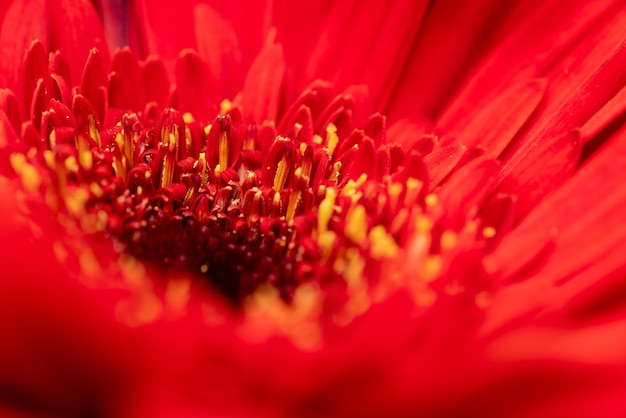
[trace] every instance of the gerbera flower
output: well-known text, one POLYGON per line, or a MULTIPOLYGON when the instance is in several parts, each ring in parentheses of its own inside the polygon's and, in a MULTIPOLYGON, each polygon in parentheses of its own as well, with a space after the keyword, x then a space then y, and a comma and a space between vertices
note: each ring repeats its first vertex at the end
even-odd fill
POLYGON ((185 1, 156 7, 146 2, 16 1, 1 10, 0 171, 1 238, 0 325, 0 411, 12 416, 559 416, 623 416, 626 412, 626 314, 624 300, 625 204, 626 133, 623 124, 626 14, 623 1, 525 2, 505 6, 490 0, 460 6, 453 1, 337 4, 220 3, 185 1))

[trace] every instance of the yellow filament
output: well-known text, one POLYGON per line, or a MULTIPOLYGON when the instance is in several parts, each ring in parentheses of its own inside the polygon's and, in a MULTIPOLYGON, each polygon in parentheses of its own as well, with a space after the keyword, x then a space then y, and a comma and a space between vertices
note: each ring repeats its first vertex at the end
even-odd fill
MULTIPOLYGON (((286 220, 289 222, 294 218, 297 206, 301 199, 301 192, 297 190, 292 190, 289 198, 288 205, 286 213, 286 220)), ((302 176, 302 168, 300 167, 296 169, 294 176, 299 180, 302 176)))
POLYGON ((98 146, 98 148, 102 148, 101 138, 98 130, 94 115, 89 115, 88 118, 88 130, 89 134, 96 142, 98 146))
POLYGON ((228 131, 224 131, 220 133, 219 144, 219 163, 222 168, 225 169, 228 167, 229 143, 228 131))
POLYGON ((207 166, 206 155, 203 151, 199 154, 198 163, 200 164, 201 170, 201 185, 203 186, 207 184, 208 180, 208 173, 207 166))
POLYGON ((273 187, 276 192, 280 191, 284 186, 286 182, 288 174, 291 168, 289 163, 284 156, 279 163, 276 172, 274 179, 274 183, 273 187))
POLYGON ((169 149, 164 158, 163 163, 163 167, 161 179, 161 187, 166 187, 172 184, 174 175, 175 165, 177 163, 176 158, 178 154, 179 139, 178 130, 174 128, 174 133, 170 133, 168 137, 168 142, 165 144, 169 149))

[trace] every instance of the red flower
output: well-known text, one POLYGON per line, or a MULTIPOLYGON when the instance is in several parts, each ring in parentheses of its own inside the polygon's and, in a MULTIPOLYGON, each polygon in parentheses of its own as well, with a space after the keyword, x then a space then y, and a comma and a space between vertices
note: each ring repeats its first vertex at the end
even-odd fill
POLYGON ((180 2, 157 6, 147 2, 17 1, 2 9, 0 111, 0 226, 2 278, 0 282, 0 411, 11 416, 425 416, 624 416, 626 379, 624 273, 626 189, 620 184, 626 164, 626 132, 623 127, 626 17, 623 1, 532 2, 521 0, 505 7, 492 0, 460 5, 452 1, 383 3, 180 2))

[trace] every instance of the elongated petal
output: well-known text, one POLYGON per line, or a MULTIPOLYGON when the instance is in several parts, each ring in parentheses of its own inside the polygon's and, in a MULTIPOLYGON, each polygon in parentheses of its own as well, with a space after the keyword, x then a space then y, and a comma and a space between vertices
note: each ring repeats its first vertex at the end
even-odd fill
POLYGON ((79 84, 83 69, 92 48, 97 48, 100 52, 104 67, 109 68, 109 50, 101 23, 93 4, 88 0, 49 0, 50 25, 51 35, 48 47, 49 51, 62 50, 69 64, 70 82, 73 86, 79 84))
POLYGON ((198 53, 208 64, 208 76, 215 89, 215 97, 219 102, 223 99, 232 99, 242 86, 243 78, 241 64, 241 53, 237 38, 230 23, 226 21, 213 9, 206 5, 202 4, 194 7, 194 18, 195 36, 198 47, 198 53))
POLYGON ((438 125, 446 129, 465 124, 472 119, 475 112, 490 101, 502 89, 533 77, 545 77, 548 73, 576 43, 584 33, 593 34, 595 30, 601 30, 605 24, 606 17, 613 15, 623 7, 620 1, 606 0, 590 0, 564 3, 558 0, 544 1, 539 5, 530 1, 524 12, 511 16, 516 29, 505 32, 507 36, 502 40, 486 55, 484 60, 462 89, 458 92, 438 119, 438 125), (560 19, 553 19, 556 14, 560 19))
POLYGON ((391 93, 393 86, 389 81, 397 78, 410 51, 412 42, 417 33, 428 2, 408 0, 394 3, 392 7, 387 3, 372 1, 364 2, 356 1, 335 3, 329 13, 324 24, 325 29, 311 55, 305 78, 305 84, 319 77, 331 80, 340 90, 355 82, 368 84, 374 102, 382 106, 391 93), (377 65, 370 65, 375 60, 377 65), (352 23, 346 25, 346 20, 352 23))
POLYGON ((249 71, 245 81, 242 93, 242 104, 244 116, 247 120, 264 121, 267 119, 274 120, 278 115, 281 97, 282 93, 283 79, 285 75, 285 65, 283 54, 282 46, 273 42, 274 35, 269 34, 266 44, 253 63, 249 71))
POLYGON ((24 51, 27 51, 32 42, 37 39, 43 44, 47 44, 49 39, 49 22, 47 18, 47 0, 30 1, 22 0, 15 0, 7 11, 0 33, 0 51, 2 58, 0 62, 0 84, 17 92, 21 91, 17 87, 21 65, 24 57, 24 51))
MULTIPOLYGON (((511 155, 516 152, 523 155, 538 142, 550 137, 559 136, 570 130, 581 126, 586 122, 626 84, 626 76, 623 71, 626 60, 626 9, 623 8, 603 22, 600 28, 580 41, 565 58, 548 73, 549 84, 547 94, 549 98, 546 103, 546 107, 537 120, 511 151, 511 155)), ((521 157, 513 155, 508 163, 513 164, 521 157)))
POLYGON ((552 239, 556 244, 553 252, 539 268, 539 272, 531 279, 504 289, 496 298, 490 312, 488 329, 501 325, 512 318, 557 307, 573 292, 589 286, 600 277, 623 263, 623 255, 626 250, 626 212, 622 210, 626 202, 626 194, 621 176, 626 168, 626 132, 622 131, 570 180, 534 209, 519 227, 508 236, 494 254, 486 259, 488 269, 499 274, 503 280, 520 268, 525 260, 552 239))
POLYGON ((469 147, 478 146, 485 150, 487 155, 497 158, 535 111, 543 99, 547 84, 546 80, 540 79, 525 82, 506 90, 481 111, 465 126, 461 127, 455 140, 469 147))

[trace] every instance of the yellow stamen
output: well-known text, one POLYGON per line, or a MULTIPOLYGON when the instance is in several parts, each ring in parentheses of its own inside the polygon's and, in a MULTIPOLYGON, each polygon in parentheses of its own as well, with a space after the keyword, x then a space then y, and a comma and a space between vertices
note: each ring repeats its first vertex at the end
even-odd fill
POLYGON ((347 237, 357 244, 362 244, 365 240, 367 236, 367 232, 368 228, 366 211, 364 206, 358 204, 351 207, 346 216, 346 221, 345 232, 347 237))
POLYGON ((174 175, 175 168, 177 161, 176 157, 179 153, 179 143, 180 139, 179 137, 178 130, 174 126, 173 133, 169 133, 169 134, 164 145, 168 148, 168 152, 164 156, 162 173, 161 178, 161 187, 166 187, 172 184, 174 175))
POLYGON ((326 138, 327 152, 330 157, 332 157, 339 141, 339 138, 337 134, 337 127, 333 123, 329 123, 326 128, 326 138))
POLYGON ((200 164, 201 172, 201 186, 203 186, 207 184, 208 180, 208 171, 207 167, 206 154, 202 151, 199 155, 197 163, 200 164))
POLYGON ((27 162, 25 156, 22 154, 15 153, 10 155, 10 162, 13 169, 20 177, 25 188, 30 192, 37 192, 41 186, 42 180, 40 175, 36 168, 27 162))
POLYGON ((290 170, 290 164, 284 156, 279 163, 275 174, 273 187, 276 192, 280 191, 284 186, 287 180, 288 175, 290 170))
MULTIPOLYGON (((293 188, 289 197, 287 210, 285 216, 287 221, 290 222, 294 218, 297 206, 301 199, 301 192, 293 188)), ((302 177, 302 168, 298 167, 295 172, 294 175, 297 180, 300 180, 302 177)))
POLYGON ((333 214, 336 196, 336 190, 330 186, 326 191, 325 197, 319 206, 318 213, 318 223, 317 228, 320 236, 324 234, 328 229, 328 225, 331 218, 333 214))
POLYGON ((483 237, 488 239, 493 237, 496 235, 496 231, 495 228, 489 226, 483 228, 482 233, 483 237))
POLYGON ((220 133, 219 144, 219 152, 218 150, 219 156, 219 165, 225 169, 228 167, 229 160, 228 162, 229 152, 229 132, 225 130, 220 133))
POLYGON ((97 144, 100 149, 102 148, 102 144, 100 135, 94 115, 89 115, 88 118, 88 131, 90 136, 95 140, 97 144))
POLYGON ((232 109, 233 105, 231 101, 227 99, 224 99, 220 104, 220 114, 223 115, 224 115, 232 109))
POLYGON ((90 149, 89 143, 88 139, 83 136, 79 134, 77 137, 77 147, 79 162, 82 167, 87 170, 91 169, 93 165, 93 155, 90 149))
POLYGON ((458 236, 457 235, 454 231, 450 230, 445 230, 442 234, 440 240, 441 248, 444 250, 449 250, 455 247, 458 240, 458 236))
POLYGON ((342 166, 341 162, 339 161, 338 161, 333 164, 333 170, 330 176, 329 175, 329 180, 333 182, 337 182, 339 177, 342 166))
POLYGON ((433 207, 438 203, 438 199, 436 195, 434 194, 428 194, 425 198, 425 202, 428 207, 433 207))
POLYGON ((377 225, 370 230, 369 237, 371 245, 370 250, 370 254, 374 259, 379 260, 396 257, 399 252, 399 248, 392 236, 388 234, 384 226, 380 225, 377 225))

